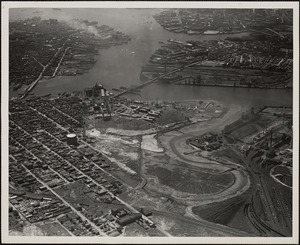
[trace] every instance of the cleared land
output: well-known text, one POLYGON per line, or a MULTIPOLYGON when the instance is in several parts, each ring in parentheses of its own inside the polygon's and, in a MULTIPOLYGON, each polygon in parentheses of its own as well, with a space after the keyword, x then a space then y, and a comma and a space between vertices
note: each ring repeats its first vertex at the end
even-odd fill
POLYGON ((141 119, 137 120, 135 120, 121 116, 116 115, 111 118, 111 119, 107 121, 94 119, 93 122, 94 122, 94 126, 102 132, 105 132, 106 129, 111 128, 117 129, 136 130, 146 130, 152 128, 153 128, 153 124, 145 121, 141 119))
POLYGON ((230 172, 228 173, 218 175, 210 174, 204 172, 187 169, 179 168, 174 168, 171 170, 166 168, 155 166, 150 166, 147 171, 147 173, 158 178, 161 184, 168 186, 178 191, 194 194, 203 195, 208 195, 218 193, 231 186, 234 182, 234 176, 230 172))

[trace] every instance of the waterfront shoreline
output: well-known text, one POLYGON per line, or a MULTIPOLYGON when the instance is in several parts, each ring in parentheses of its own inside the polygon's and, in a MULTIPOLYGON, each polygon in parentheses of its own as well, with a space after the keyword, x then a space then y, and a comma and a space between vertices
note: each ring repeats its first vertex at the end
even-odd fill
POLYGON ((227 85, 211 84, 179 84, 181 83, 177 84, 175 83, 174 85, 188 86, 192 86, 209 87, 221 87, 238 88, 245 88, 246 90, 246 88, 250 89, 248 88, 255 89, 277 89, 275 90, 282 89, 287 90, 294 89, 291 87, 284 87, 286 88, 278 87, 267 88, 263 87, 258 87, 250 86, 252 87, 247 86, 237 85, 236 86, 232 85, 227 85))

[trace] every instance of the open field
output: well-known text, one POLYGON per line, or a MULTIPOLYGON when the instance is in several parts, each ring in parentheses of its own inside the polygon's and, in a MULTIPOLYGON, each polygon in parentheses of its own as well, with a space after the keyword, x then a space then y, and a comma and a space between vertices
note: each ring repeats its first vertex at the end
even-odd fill
POLYGON ((175 109, 166 109, 168 110, 164 110, 161 117, 157 119, 157 124, 162 125, 162 126, 165 125, 172 123, 178 122, 186 120, 186 115, 182 112, 175 109))
POLYGON ((146 230, 139 225, 135 222, 126 227, 123 236, 128 237, 165 237, 165 235, 157 229, 150 229, 146 230))
POLYGON ((110 209, 117 208, 124 208, 124 205, 115 200, 112 200, 109 196, 97 194, 97 188, 90 188, 86 186, 83 182, 78 181, 63 187, 58 188, 56 191, 69 202, 74 204, 77 207, 83 208, 87 210, 87 215, 95 217, 98 217, 109 212, 110 209))
POLYGON ((229 236, 251 236, 251 234, 243 232, 222 226, 204 221, 200 220, 196 220, 186 215, 168 214, 158 211, 153 211, 153 215, 152 219, 174 236, 180 236, 187 237, 185 236, 200 237, 207 237, 212 236, 210 237, 229 236))
POLYGON ((19 214, 16 210, 10 209, 9 214, 9 230, 16 232, 22 232, 24 226, 24 222, 21 218, 19 214))
POLYGON ((178 191, 194 194, 203 195, 209 195, 220 192, 229 187, 234 183, 234 177, 230 172, 228 173, 218 175, 210 174, 204 172, 186 169, 180 168, 167 169, 167 168, 156 166, 152 166, 147 169, 147 174, 157 177, 160 183, 164 185, 168 186, 178 191))
POLYGON ((143 160, 143 171, 148 181, 146 186, 147 190, 155 191, 164 195, 171 193, 174 198, 181 201, 206 204, 217 201, 225 200, 231 197, 239 195, 249 188, 249 176, 243 171, 235 171, 230 167, 211 160, 190 154, 186 155, 183 153, 194 151, 192 147, 186 144, 186 140, 194 136, 201 135, 206 132, 215 131, 219 132, 222 128, 222 122, 231 122, 237 118, 241 111, 239 107, 234 106, 229 108, 227 113, 220 118, 214 119, 184 127, 178 131, 171 131, 158 137, 159 142, 165 151, 163 155, 159 154, 157 158, 153 155, 144 155, 143 160), (225 176, 232 176, 232 183, 228 182, 226 184, 218 182, 225 176), (201 186, 201 178, 203 178, 205 183, 204 187, 201 186), (225 184, 231 185, 229 189, 225 184), (227 175, 221 175, 224 171, 227 175), (209 184, 206 185, 207 179, 209 184), (207 193, 215 193, 210 195, 207 193))
POLYGON ((9 233, 10 236, 45 236, 45 233, 39 228, 36 225, 30 224, 25 226, 24 227, 22 231, 19 231, 11 230, 9 233))
POLYGON ((229 149, 225 149, 217 151, 216 151, 212 153, 213 158, 214 157, 217 157, 221 159, 225 159, 235 163, 240 164, 241 164, 242 166, 243 162, 241 159, 233 150, 229 149))
POLYGON ((51 223, 37 224, 36 226, 41 229, 45 236, 70 236, 70 234, 62 225, 57 222, 55 222, 51 223))
POLYGON ((113 135, 104 133, 101 133, 101 131, 96 129, 87 130, 87 135, 94 139, 93 146, 101 152, 107 155, 110 159, 112 163, 126 172, 130 174, 135 174, 136 172, 139 159, 139 153, 138 148, 140 144, 140 139, 137 137, 124 137, 126 136, 121 137, 117 135, 113 135))
POLYGON ((105 132, 106 129, 111 128, 117 129, 136 130, 145 130, 153 128, 153 124, 145 121, 141 119, 136 119, 128 118, 116 115, 111 118, 112 119, 107 121, 94 119, 94 125, 96 128, 101 130, 101 132, 105 132))
MULTIPOLYGON (((141 181, 141 177, 137 175, 130 175, 124 171, 117 169, 112 168, 114 169, 109 168, 111 169, 106 170, 115 176, 123 182, 132 187, 136 187, 141 181)), ((129 166, 130 168, 130 165, 129 166)))

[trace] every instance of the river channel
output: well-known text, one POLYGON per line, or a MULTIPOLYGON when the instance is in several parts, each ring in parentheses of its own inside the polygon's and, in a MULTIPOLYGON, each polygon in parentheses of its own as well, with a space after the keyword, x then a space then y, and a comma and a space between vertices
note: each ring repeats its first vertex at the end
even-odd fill
MULTIPOLYGON (((132 39, 129 43, 99 51, 96 64, 88 73, 76 76, 56 77, 52 79, 45 79, 40 81, 33 91, 35 95, 55 94, 67 91, 82 90, 93 85, 97 82, 102 84, 108 89, 123 87, 127 87, 140 84, 140 73, 142 66, 148 62, 149 58, 160 45, 159 41, 165 41, 171 38, 182 41, 193 40, 201 40, 224 39, 229 36, 242 36, 248 33, 244 33, 227 35, 196 35, 192 36, 180 33, 173 33, 165 30, 152 18, 153 14, 158 13, 162 9, 77 9, 14 9, 10 10, 10 21, 29 18, 39 16, 45 19, 54 18, 61 20, 71 21, 75 18, 96 21, 100 24, 105 24, 125 33, 130 35, 132 39)), ((172 101, 177 100, 206 99, 217 100, 226 104, 238 104, 247 107, 260 107, 264 105, 292 105, 292 89, 260 89, 236 88, 214 87, 202 87, 170 85, 154 83, 143 88, 141 94, 137 98, 145 100, 157 100, 161 101, 165 100, 172 101)))

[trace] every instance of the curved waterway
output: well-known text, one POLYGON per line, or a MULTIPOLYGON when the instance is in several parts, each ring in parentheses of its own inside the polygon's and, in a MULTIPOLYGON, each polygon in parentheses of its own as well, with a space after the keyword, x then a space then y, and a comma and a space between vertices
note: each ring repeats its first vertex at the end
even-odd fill
MULTIPOLYGON (((224 39, 229 36, 242 36, 248 33, 243 33, 228 35, 195 35, 191 36, 183 33, 173 33, 165 30, 152 18, 153 14, 158 13, 162 9, 63 9, 59 10, 47 9, 10 9, 10 21, 24 19, 39 16, 45 19, 54 18, 61 20, 71 21, 75 18, 96 21, 100 24, 106 24, 118 30, 130 35, 132 39, 128 44, 112 47, 108 49, 100 50, 96 65, 86 74, 75 76, 57 77, 40 81, 33 91, 35 95, 55 94, 67 91, 82 90, 87 87, 93 86, 97 82, 102 84, 108 89, 123 87, 127 87, 140 84, 140 72, 143 65, 147 64, 149 58, 160 45, 159 41, 165 41, 171 38, 182 41, 193 40, 213 40, 224 39)), ((216 87, 204 87, 182 86, 158 84, 152 84, 143 88, 141 95, 137 97, 138 99, 151 100, 169 100, 210 99, 217 100, 226 104, 238 104, 247 107, 252 106, 256 108, 265 105, 292 105, 292 90, 270 89, 251 89, 216 87)), ((10 92, 12 97, 23 91, 17 91, 17 93, 10 92)))

